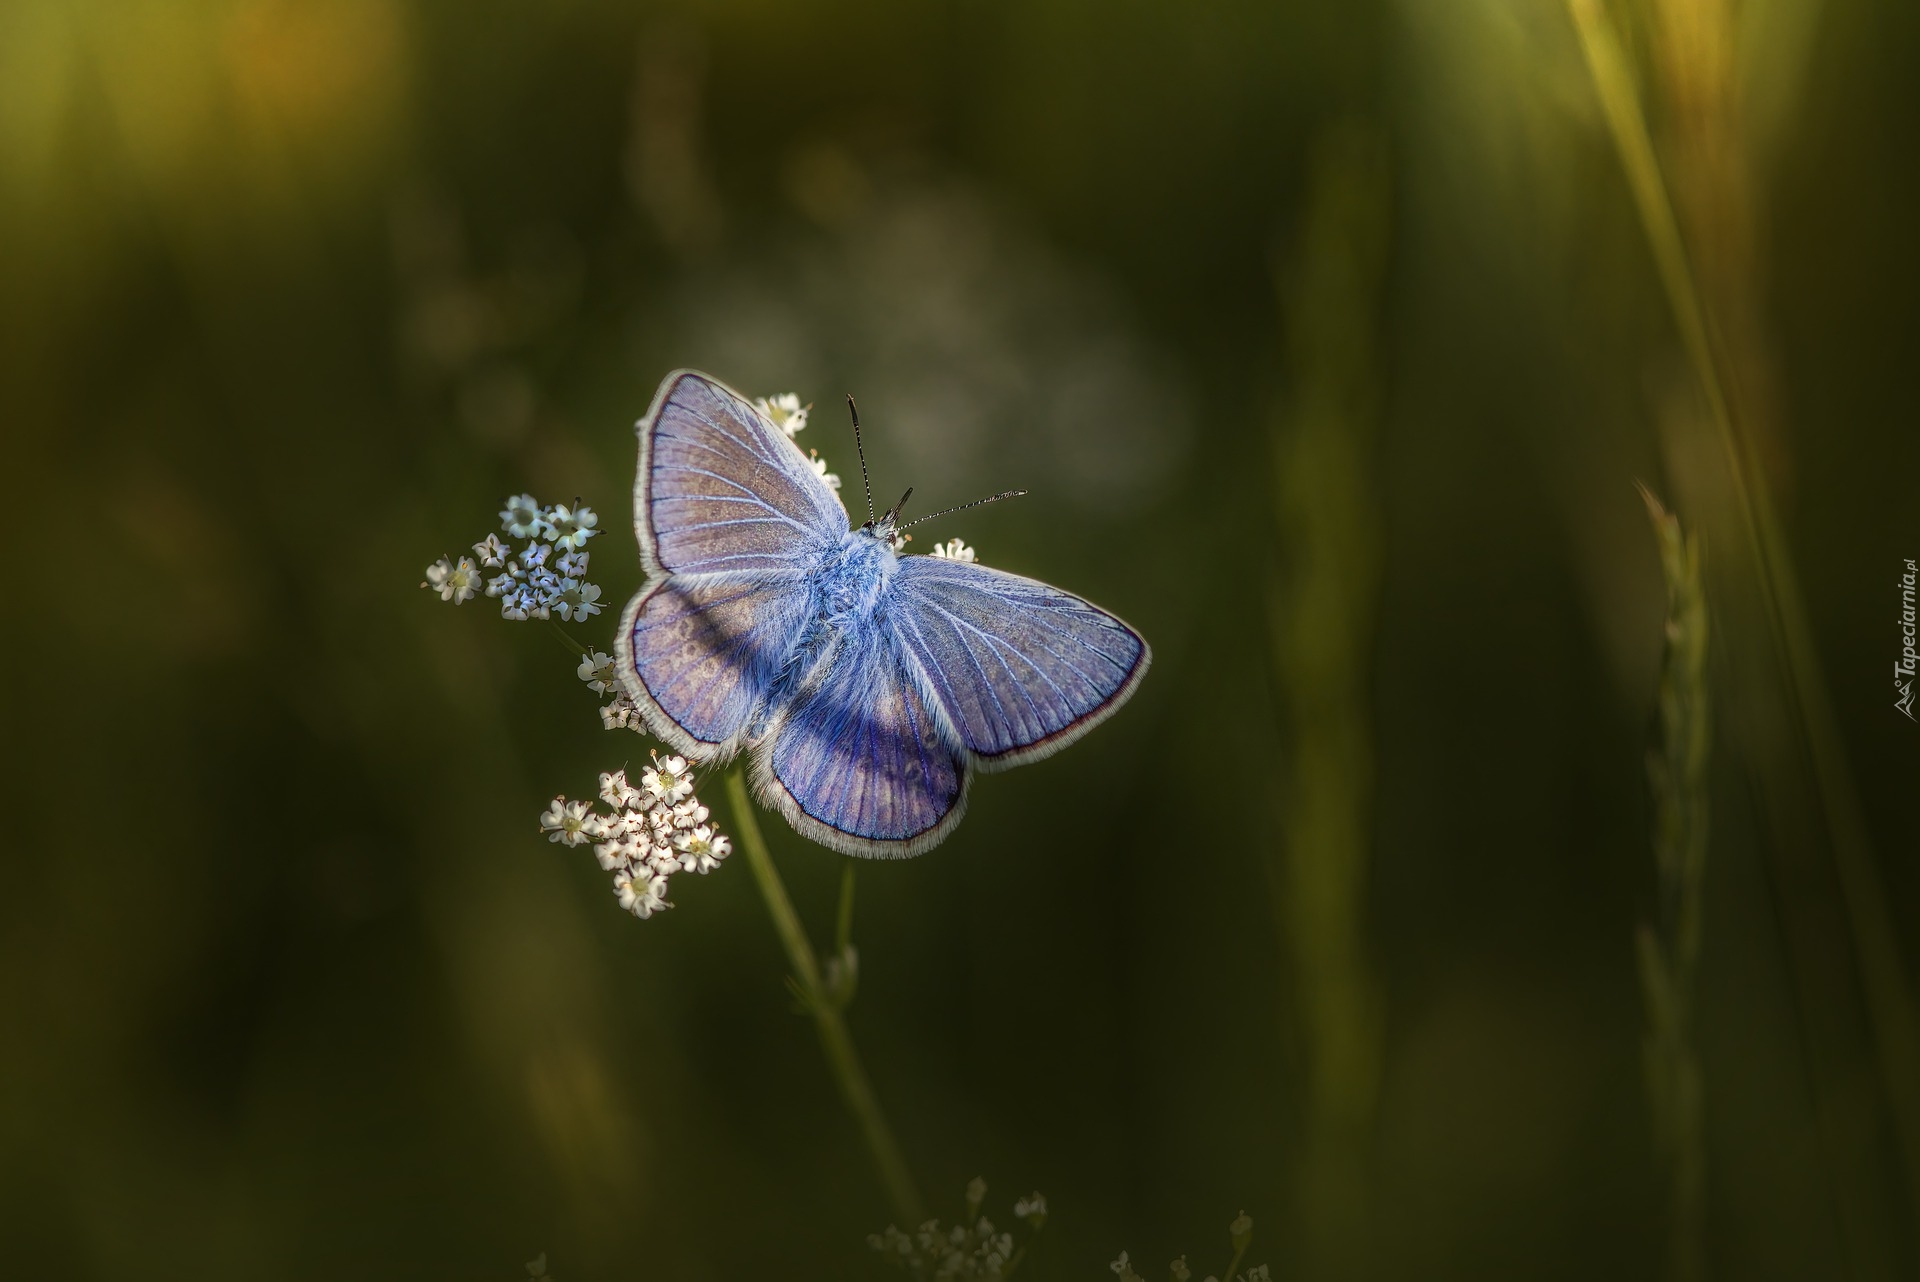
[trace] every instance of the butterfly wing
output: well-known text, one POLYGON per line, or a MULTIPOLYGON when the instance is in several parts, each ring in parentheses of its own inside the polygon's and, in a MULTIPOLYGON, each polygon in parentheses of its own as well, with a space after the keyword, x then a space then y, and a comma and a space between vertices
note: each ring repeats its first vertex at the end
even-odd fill
POLYGON ((887 618, 901 645, 914 659, 962 743, 983 770, 1003 769, 1047 756, 1082 735, 1119 708, 1136 689, 1150 664, 1150 649, 1137 632, 1116 617, 1071 594, 1043 583, 978 565, 928 556, 904 557, 890 585, 887 618))
POLYGON ((918 854, 939 843, 961 819, 971 772, 968 756, 932 706, 911 658, 903 653, 883 623, 877 621, 840 635, 755 751, 754 780, 761 801, 780 810, 800 834, 843 853, 867 857, 904 857, 918 854))
POLYGON ((628 606, 616 641, 623 685, 651 730, 678 752, 704 761, 732 757, 760 702, 792 654, 811 613, 811 596, 802 572, 789 570, 727 575, 669 575, 646 586, 628 606))
POLYGON ((678 751, 702 759, 727 758, 736 750, 757 708, 797 644, 811 609, 810 575, 820 560, 847 532, 846 510, 795 445, 737 393, 695 371, 668 374, 639 428, 640 456, 636 487, 636 529, 649 582, 627 607, 616 643, 623 686, 651 730, 678 751))
POLYGON ((841 540, 849 526, 844 506, 795 445, 737 393, 697 371, 669 373, 639 426, 640 458, 635 494, 636 527, 646 567, 651 575, 806 569, 841 540))

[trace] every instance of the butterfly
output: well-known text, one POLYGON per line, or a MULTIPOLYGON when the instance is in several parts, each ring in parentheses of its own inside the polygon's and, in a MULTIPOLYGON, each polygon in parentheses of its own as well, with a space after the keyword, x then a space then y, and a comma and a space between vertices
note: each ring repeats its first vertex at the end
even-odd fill
POLYGON ((1112 714, 1135 692, 1151 663, 1148 644, 1120 619, 1063 590, 977 564, 897 551, 901 505, 858 526, 808 457, 751 402, 705 374, 685 369, 667 375, 640 424, 634 519, 647 581, 624 611, 616 643, 620 681, 650 730, 680 754, 716 764, 748 751, 754 792, 805 837, 849 855, 913 857, 940 843, 961 821, 973 776, 1047 757, 1112 714))

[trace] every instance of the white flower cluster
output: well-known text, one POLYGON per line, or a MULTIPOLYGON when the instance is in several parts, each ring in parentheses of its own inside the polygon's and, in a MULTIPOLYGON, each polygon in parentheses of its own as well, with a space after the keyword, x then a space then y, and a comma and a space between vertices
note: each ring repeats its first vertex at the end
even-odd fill
POLYGON ((620 686, 612 657, 602 651, 589 650, 576 668, 576 674, 594 693, 612 696, 600 709, 603 726, 608 730, 625 728, 644 735, 649 731, 638 708, 620 686))
POLYGON ((591 842, 601 867, 614 875, 614 889, 621 906, 643 920, 672 905, 666 898, 669 877, 676 872, 710 873, 732 853, 729 839, 709 825, 709 810, 695 794, 693 777, 683 757, 654 755, 654 766, 644 771, 639 788, 629 784, 624 770, 600 774, 599 798, 608 809, 604 812, 588 802, 557 797, 540 817, 540 828, 551 841, 577 847, 591 842))
MULTIPOLYGON (((958 1224, 944 1231, 938 1219, 927 1220, 911 1235, 890 1224, 882 1233, 870 1234, 867 1242, 872 1249, 917 1279, 1001 1279, 1010 1275, 1026 1248, 1016 1250, 1012 1234, 998 1231, 990 1220, 977 1215, 985 1194, 985 1183, 977 1178, 968 1185, 967 1218, 974 1223, 971 1229, 958 1224)), ((1046 1198, 1037 1192, 1016 1202, 1013 1214, 1037 1232, 1047 1217, 1046 1198)))
POLYGON ((812 404, 803 406, 795 393, 784 393, 769 397, 757 398, 754 403, 756 408, 790 439, 806 427, 812 404))
POLYGON ((500 515, 502 531, 524 544, 516 553, 494 533, 472 546, 480 564, 463 555, 456 565, 444 557, 428 569, 425 587, 439 591, 443 599, 461 603, 477 594, 483 569, 501 572, 485 582, 485 595, 500 599, 502 616, 510 620, 547 619, 556 613, 562 620, 584 620, 600 612, 600 587, 586 580, 590 553, 584 550, 587 541, 599 533, 597 515, 584 504, 545 506, 526 493, 508 499, 500 515))
POLYGON ((936 558, 968 563, 976 562, 976 550, 956 538, 943 543, 935 545, 930 555, 936 558))
MULTIPOLYGON (((1235 1253, 1229 1271, 1236 1267, 1251 1242, 1252 1220, 1242 1211, 1229 1227, 1230 1238, 1235 1253)), ((1123 1250, 1109 1266, 1120 1282, 1147 1282, 1132 1266, 1128 1252, 1123 1250)), ((1264 1264, 1250 1267, 1246 1272, 1234 1275, 1230 1282, 1272 1282, 1269 1267, 1264 1264)), ((1173 1282, 1190 1282, 1192 1271, 1184 1255, 1171 1262, 1168 1273, 1173 1282)), ((1219 1282, 1218 1278, 1209 1274, 1203 1282, 1219 1282)))
MULTIPOLYGON (((797 394, 784 393, 769 397, 757 398, 754 403, 756 409, 791 440, 805 428, 812 405, 801 405, 797 394)), ((809 460, 816 473, 832 489, 839 490, 842 484, 840 476, 828 470, 828 465, 815 449, 808 451, 809 460)))
POLYGON ((829 488, 838 491, 842 486, 841 478, 835 473, 828 470, 828 465, 825 459, 820 456, 816 450, 808 449, 809 460, 815 472, 829 488))

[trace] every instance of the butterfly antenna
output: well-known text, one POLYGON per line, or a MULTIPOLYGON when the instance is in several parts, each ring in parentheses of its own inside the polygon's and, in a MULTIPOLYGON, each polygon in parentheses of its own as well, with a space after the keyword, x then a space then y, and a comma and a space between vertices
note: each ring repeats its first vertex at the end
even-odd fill
POLYGON ((869 477, 860 435, 860 426, 856 404, 852 396, 848 393, 847 398, 856 444, 856 450, 860 464, 867 505, 869 509, 869 525, 875 522, 875 514, 869 477))
POLYGON ((1011 490, 960 505, 921 517, 898 528, 902 530, 933 519, 956 512, 1016 497, 1024 496, 1029 492, 1024 490, 1011 490))
POLYGON ((913 487, 909 487, 899 500, 887 514, 886 519, 890 523, 896 520, 913 492, 913 487))

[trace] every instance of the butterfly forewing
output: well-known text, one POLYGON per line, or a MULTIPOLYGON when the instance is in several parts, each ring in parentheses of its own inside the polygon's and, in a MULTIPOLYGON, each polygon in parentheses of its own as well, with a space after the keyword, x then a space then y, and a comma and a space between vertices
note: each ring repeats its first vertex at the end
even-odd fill
POLYGON ((1127 624, 1074 595, 1033 580, 972 564, 925 556, 904 558, 889 587, 887 621, 902 647, 915 659, 966 747, 987 768, 1003 767, 1044 756, 1069 742, 1112 713, 1133 692, 1151 660, 1147 644, 1127 624))
POLYGON ((671 574, 806 569, 845 535, 849 524, 841 502, 792 442, 737 394, 701 374, 689 371, 668 376, 641 428, 641 464, 636 486, 636 522, 649 570, 671 574))

